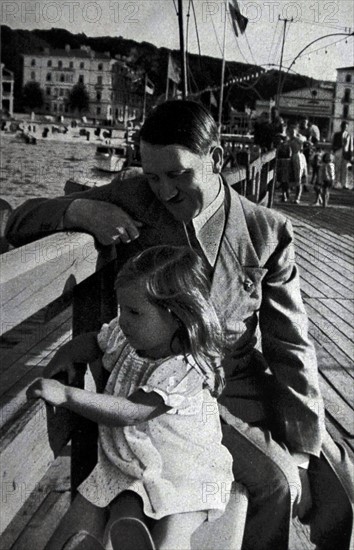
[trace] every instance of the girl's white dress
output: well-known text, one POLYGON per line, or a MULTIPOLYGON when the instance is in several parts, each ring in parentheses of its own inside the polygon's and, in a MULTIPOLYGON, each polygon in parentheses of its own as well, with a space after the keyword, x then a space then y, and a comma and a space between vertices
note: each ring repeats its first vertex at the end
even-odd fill
POLYGON ((122 491, 129 490, 141 495, 145 514, 156 519, 176 513, 206 510, 210 521, 222 514, 228 501, 232 480, 232 456, 221 443, 222 436, 216 399, 211 396, 208 390, 203 388, 203 376, 191 356, 186 359, 180 355, 158 360, 153 360, 140 357, 127 341, 120 328, 116 317, 109 325, 103 325, 97 341, 103 352, 103 365, 111 373, 104 393, 128 397, 139 389, 148 392, 157 392, 171 409, 165 414, 134 426, 116 427, 99 426, 98 462, 91 474, 79 487, 79 493, 96 506, 105 507, 122 491))

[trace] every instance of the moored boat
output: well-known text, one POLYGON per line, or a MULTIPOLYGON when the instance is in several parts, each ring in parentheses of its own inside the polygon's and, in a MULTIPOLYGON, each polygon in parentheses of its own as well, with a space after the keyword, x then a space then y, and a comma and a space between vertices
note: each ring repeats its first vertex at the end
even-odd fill
POLYGON ((121 170, 127 163, 129 155, 129 146, 123 145, 119 146, 105 145, 98 145, 96 151, 95 157, 96 163, 96 169, 107 172, 117 172, 121 170))

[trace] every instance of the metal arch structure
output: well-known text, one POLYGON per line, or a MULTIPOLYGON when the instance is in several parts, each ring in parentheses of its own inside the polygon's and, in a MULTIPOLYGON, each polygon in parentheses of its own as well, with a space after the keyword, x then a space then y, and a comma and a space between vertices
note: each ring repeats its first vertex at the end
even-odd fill
POLYGON ((277 100, 277 103, 279 103, 280 96, 281 96, 286 77, 298 58, 311 46, 315 43, 323 39, 328 38, 334 36, 341 36, 352 37, 354 36, 354 32, 350 33, 331 33, 320 37, 312 41, 303 48, 296 56, 291 63, 286 72, 282 80, 281 79, 281 84, 277 100))

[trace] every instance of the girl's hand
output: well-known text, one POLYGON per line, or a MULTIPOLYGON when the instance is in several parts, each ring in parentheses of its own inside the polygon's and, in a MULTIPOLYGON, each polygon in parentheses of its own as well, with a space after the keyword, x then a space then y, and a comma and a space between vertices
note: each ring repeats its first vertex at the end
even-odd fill
POLYGON ((54 406, 61 406, 65 404, 67 400, 66 395, 66 386, 55 380, 49 379, 39 378, 32 383, 27 390, 26 394, 28 400, 32 399, 41 398, 50 404, 54 406))
POLYGON ((67 373, 68 377, 68 384, 72 383, 75 377, 76 372, 74 363, 70 356, 66 354, 59 350, 49 362, 45 368, 43 373, 46 378, 51 378, 61 372, 67 373))

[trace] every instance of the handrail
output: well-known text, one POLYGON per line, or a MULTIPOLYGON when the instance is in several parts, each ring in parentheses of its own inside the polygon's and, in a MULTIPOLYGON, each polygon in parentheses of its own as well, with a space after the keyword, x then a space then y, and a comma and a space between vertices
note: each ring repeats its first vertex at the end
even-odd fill
POLYGON ((93 236, 81 233, 57 233, 6 253, 0 256, 1 271, 0 276, 0 312, 1 317, 0 334, 3 334, 58 298, 77 284, 85 280, 96 271, 98 253, 95 248, 93 236))

